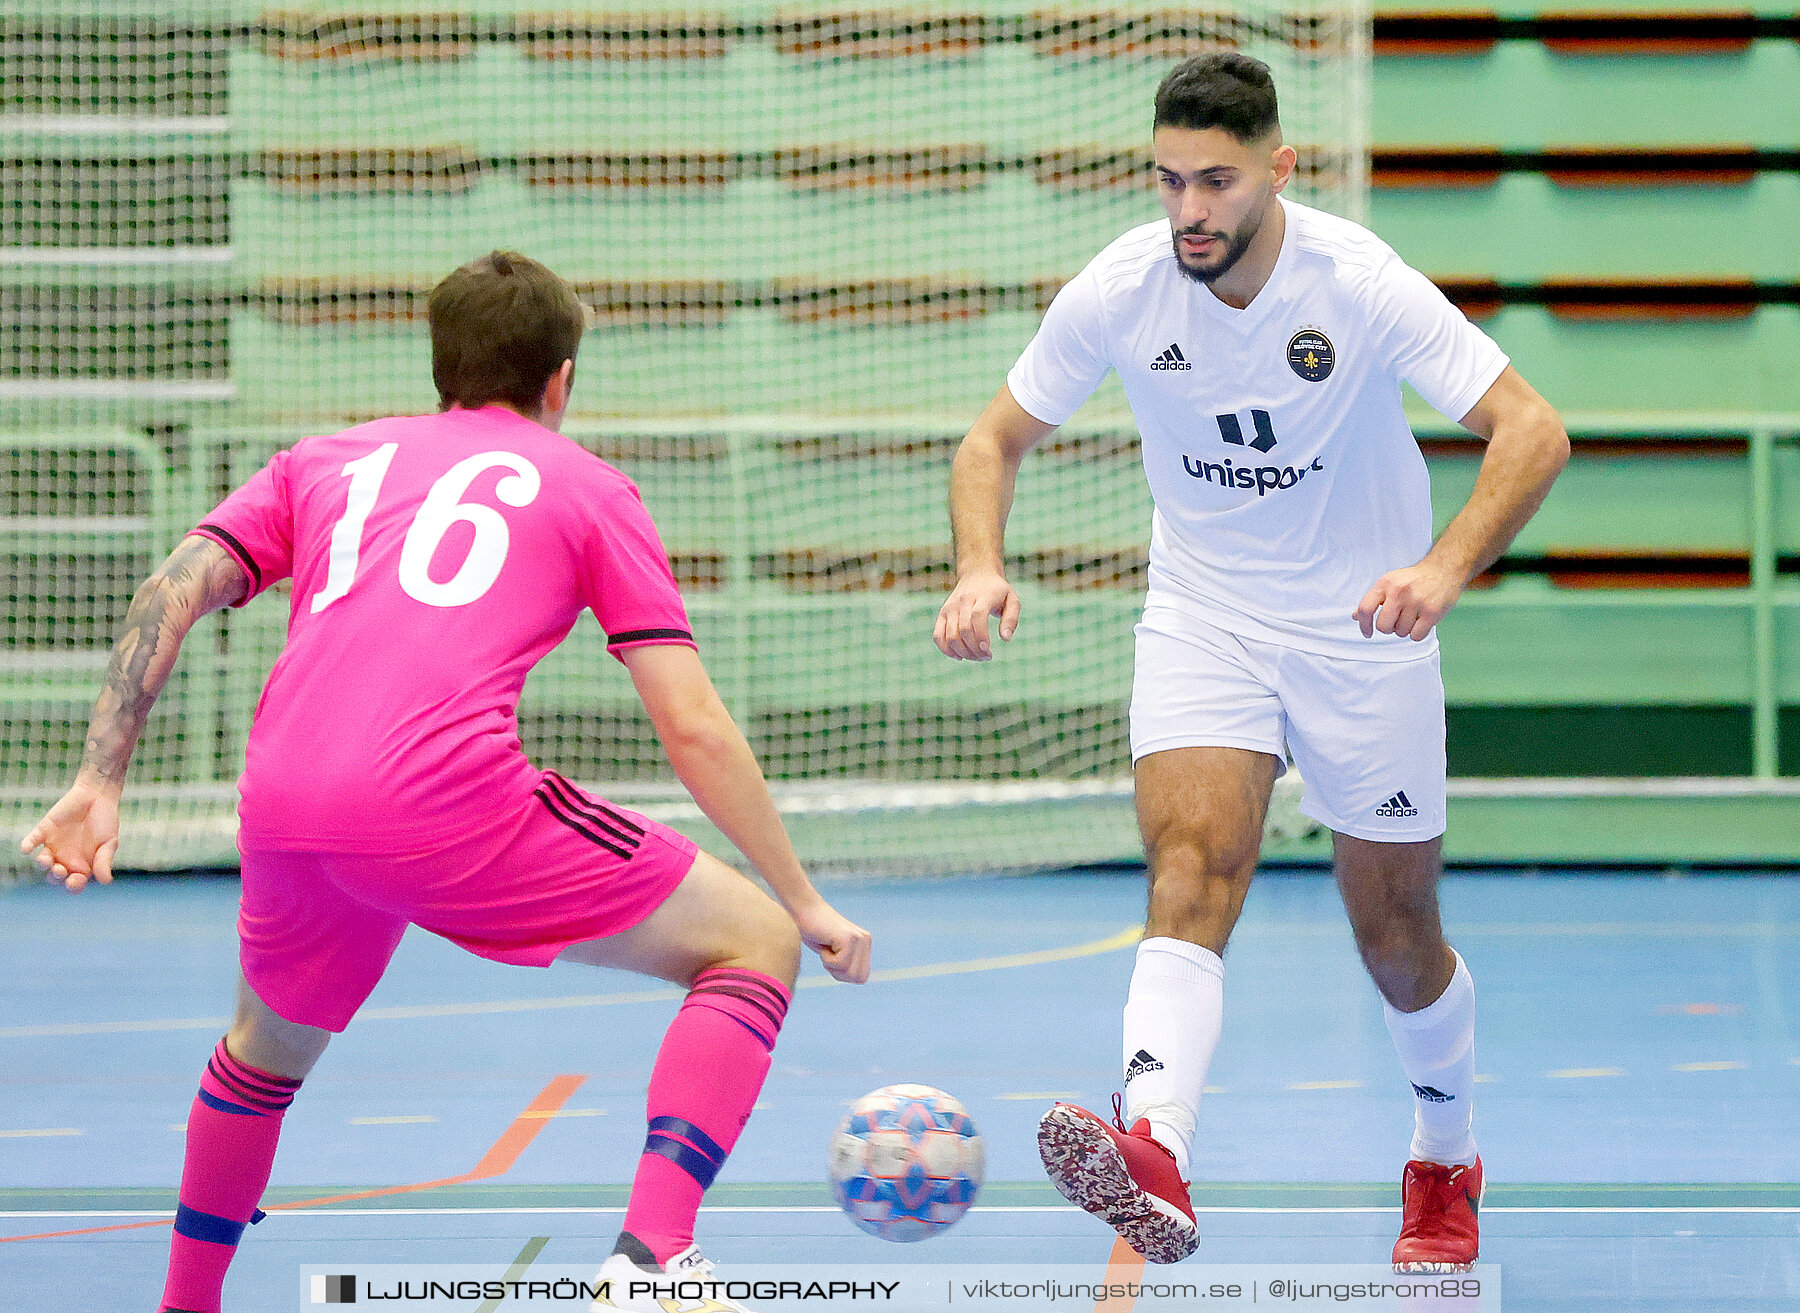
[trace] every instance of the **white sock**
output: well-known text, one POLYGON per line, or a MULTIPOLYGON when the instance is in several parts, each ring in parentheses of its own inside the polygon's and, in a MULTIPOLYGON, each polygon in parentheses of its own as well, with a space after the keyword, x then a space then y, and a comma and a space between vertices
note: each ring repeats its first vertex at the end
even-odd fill
POLYGON ((1415 1128, 1410 1157, 1450 1166, 1474 1164, 1477 1152, 1472 1130, 1472 1097, 1474 1078, 1475 993, 1471 976, 1458 953, 1453 977, 1439 999, 1417 1012, 1403 1013, 1384 1002, 1385 1019, 1405 1074, 1415 1093, 1415 1128))
POLYGON ((1153 1137, 1172 1152, 1183 1180, 1189 1177, 1190 1148, 1195 1131, 1197 1109, 1223 1022, 1223 965, 1218 955, 1206 948, 1175 938, 1153 937, 1140 942, 1124 1015, 1125 1119, 1128 1126, 1148 1117, 1153 1137))

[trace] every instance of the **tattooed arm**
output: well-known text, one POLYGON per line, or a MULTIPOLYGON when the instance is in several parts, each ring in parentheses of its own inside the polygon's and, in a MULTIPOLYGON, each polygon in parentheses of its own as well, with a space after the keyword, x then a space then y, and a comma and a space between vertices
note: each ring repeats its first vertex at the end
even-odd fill
POLYGON ((115 645, 89 727, 82 763, 72 788, 25 837, 20 847, 54 878, 76 893, 91 880, 110 883, 112 859, 118 844, 118 805, 129 761, 153 705, 171 673, 183 639, 200 617, 243 599, 250 581, 232 555, 209 539, 191 534, 182 540, 157 571, 146 580, 134 597, 115 645))

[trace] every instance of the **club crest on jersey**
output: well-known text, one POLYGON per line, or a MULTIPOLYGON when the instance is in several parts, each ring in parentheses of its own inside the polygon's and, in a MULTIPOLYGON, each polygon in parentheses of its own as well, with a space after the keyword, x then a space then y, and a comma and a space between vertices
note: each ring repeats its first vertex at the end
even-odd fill
POLYGON ((1290 366, 1299 377, 1310 382, 1320 382, 1329 376, 1335 364, 1335 349, 1323 331, 1308 327, 1295 334, 1287 345, 1287 359, 1290 366))

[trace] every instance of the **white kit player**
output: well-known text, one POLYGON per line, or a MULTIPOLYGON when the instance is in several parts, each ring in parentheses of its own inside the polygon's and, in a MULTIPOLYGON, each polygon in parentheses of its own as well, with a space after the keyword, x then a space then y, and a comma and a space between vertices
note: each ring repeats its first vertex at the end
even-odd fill
POLYGON ((957 452, 950 491, 958 580, 937 621, 936 642, 953 659, 990 659, 989 618, 1011 639, 1021 602, 1004 577, 1003 530, 1019 463, 1116 369, 1133 410, 1154 505, 1148 594, 1138 630, 1130 720, 1137 809, 1149 865, 1149 913, 1124 1012, 1124 1111, 1112 1126, 1086 1110, 1059 1103, 1042 1119, 1039 1148, 1054 1183, 1154 1262, 1177 1262, 1198 1246, 1187 1182, 1198 1104, 1222 1025, 1224 949, 1251 882, 1271 788, 1290 755, 1304 778, 1302 810, 1334 831, 1335 872, 1358 947, 1376 986, 1416 1104, 1396 1271, 1465 1271, 1477 1258, 1482 1169, 1472 1132, 1474 993, 1468 969, 1443 936, 1436 895, 1446 814, 1444 697, 1434 627, 1537 509, 1569 454, 1560 420, 1489 339, 1381 241, 1359 225, 1280 198, 1297 158, 1281 138, 1274 87, 1266 65, 1235 52, 1190 58, 1163 80, 1155 100, 1154 163, 1167 218, 1126 232, 1057 295, 1038 333, 957 452), (1434 545, 1427 469, 1402 411, 1401 381, 1488 443, 1472 497, 1434 545))

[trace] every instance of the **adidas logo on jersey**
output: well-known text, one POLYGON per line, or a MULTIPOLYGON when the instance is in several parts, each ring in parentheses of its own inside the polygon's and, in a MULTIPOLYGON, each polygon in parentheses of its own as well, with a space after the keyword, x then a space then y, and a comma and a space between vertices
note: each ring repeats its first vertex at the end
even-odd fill
POLYGON ((1164 1069, 1164 1064, 1157 1060, 1144 1049, 1140 1049, 1134 1056, 1126 1068, 1125 1077, 1126 1083, 1143 1074, 1164 1069))
POLYGON ((1192 366, 1183 355, 1178 344, 1171 344, 1149 365, 1152 371, 1190 370, 1192 366))
POLYGON ((1375 816, 1391 818, 1413 817, 1418 815, 1418 809, 1411 804, 1404 791, 1399 791, 1384 804, 1375 809, 1375 816))

